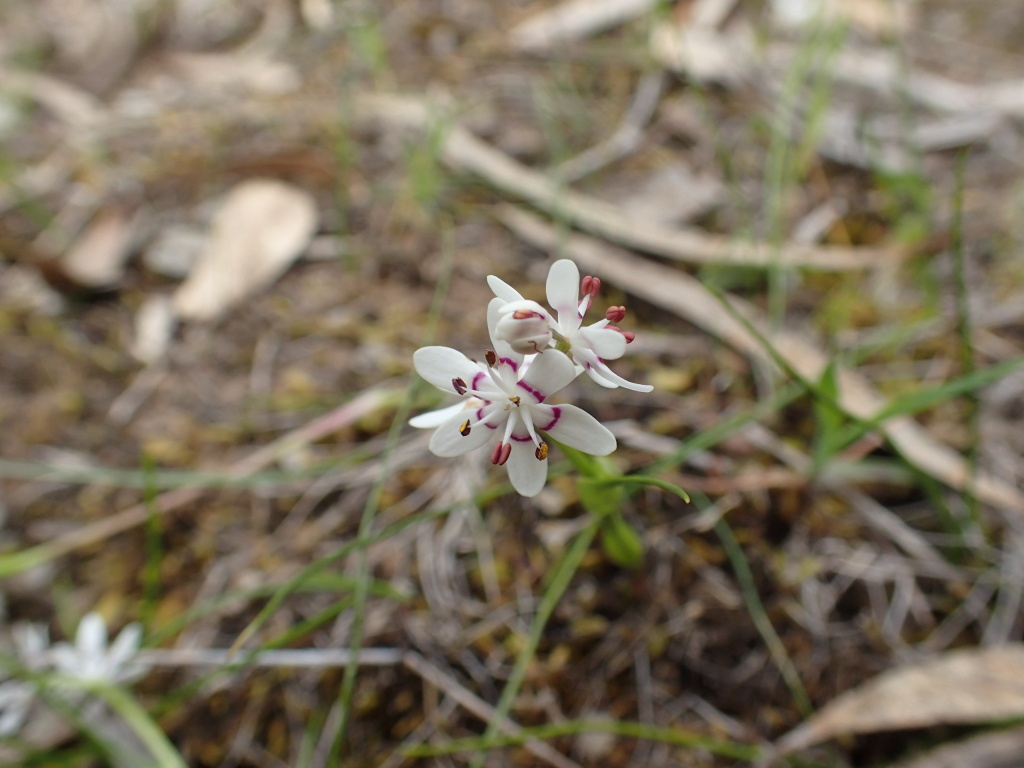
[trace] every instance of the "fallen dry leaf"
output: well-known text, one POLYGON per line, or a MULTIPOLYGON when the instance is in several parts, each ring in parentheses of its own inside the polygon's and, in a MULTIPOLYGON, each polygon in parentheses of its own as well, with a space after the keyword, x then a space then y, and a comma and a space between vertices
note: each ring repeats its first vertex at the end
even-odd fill
POLYGON ((1024 643, 954 651, 921 663, 893 669, 844 694, 829 704, 809 720, 782 738, 777 745, 779 752, 785 754, 808 747, 841 734, 866 733, 953 724, 974 724, 1024 717, 1024 643))
POLYGON ((170 298, 162 293, 147 297, 136 313, 134 337, 130 352, 140 362, 151 364, 162 358, 169 347, 176 323, 174 312, 170 298))
POLYGON ((113 288, 120 282, 132 243, 132 228, 130 219, 120 210, 111 209, 99 214, 82 234, 60 259, 58 265, 63 277, 76 287, 91 290, 105 290, 113 288))
POLYGON ((271 180, 249 180, 232 189, 215 217, 209 242, 190 275, 179 288, 173 299, 175 311, 180 318, 188 320, 210 320, 218 318, 238 302, 270 285, 291 265, 309 242, 316 229, 318 217, 315 202, 310 194, 291 185, 271 180))
POLYGON ((1011 730, 986 733, 961 741, 945 745, 917 756, 910 760, 896 764, 892 768, 963 768, 967 765, 971 768, 1022 768, 1024 764, 1024 729, 1016 728, 1011 730))

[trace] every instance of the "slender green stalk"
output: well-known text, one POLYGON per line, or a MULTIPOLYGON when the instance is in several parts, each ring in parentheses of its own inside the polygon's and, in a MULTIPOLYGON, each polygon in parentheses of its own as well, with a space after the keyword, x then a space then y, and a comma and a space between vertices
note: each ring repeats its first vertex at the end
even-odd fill
POLYGON ((768 617, 756 587, 754 579, 745 556, 730 528, 724 519, 720 518, 715 525, 715 531, 719 538, 734 570, 750 616, 767 647, 772 658, 788 687, 802 715, 809 716, 814 710, 796 669, 768 617))
POLYGON ((809 155, 816 133, 814 129, 827 105, 831 82, 831 64, 845 37, 845 30, 840 24, 816 30, 802 47, 784 79, 771 121, 771 139, 767 155, 765 174, 765 218, 769 229, 768 238, 775 256, 768 270, 768 313, 773 329, 782 327, 787 305, 787 282, 794 271, 781 264, 779 257, 783 237, 784 213, 786 198, 800 174, 800 154, 809 155), (810 124, 805 133, 804 151, 793 142, 801 100, 808 80, 813 84, 807 119, 810 124))
POLYGON ((96 684, 88 689, 104 700, 117 715, 132 729, 149 751, 159 768, 188 768, 185 762, 157 724, 140 704, 125 690, 117 686, 96 684))
POLYGON ((744 327, 779 367, 805 391, 827 404, 844 412, 854 426, 846 428, 855 430, 849 440, 855 439, 865 433, 881 429, 885 421, 896 416, 909 415, 942 402, 957 394, 973 391, 1006 375, 1024 365, 1024 354, 981 370, 974 371, 955 380, 891 400, 870 418, 863 418, 849 412, 838 400, 837 395, 831 395, 826 388, 800 374, 788 360, 777 351, 772 343, 748 318, 734 308, 724 295, 712 286, 707 289, 717 298, 729 315, 744 327))
MULTIPOLYGON (((963 239, 963 211, 964 177, 970 150, 966 150, 960 154, 955 174, 956 182, 954 194, 951 253, 953 264, 953 288, 955 297, 961 373, 967 377, 976 371, 972 338, 972 325, 970 313, 963 239)), ((979 400, 976 391, 966 393, 968 409, 967 420, 970 433, 970 442, 965 452, 965 458, 971 480, 964 489, 969 519, 974 526, 980 529, 982 525, 982 516, 978 499, 973 487, 978 467, 978 459, 981 441, 979 400)))

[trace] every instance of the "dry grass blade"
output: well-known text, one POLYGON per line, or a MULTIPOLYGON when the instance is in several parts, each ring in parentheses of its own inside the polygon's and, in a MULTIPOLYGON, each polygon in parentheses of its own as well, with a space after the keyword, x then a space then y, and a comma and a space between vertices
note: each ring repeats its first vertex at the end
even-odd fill
POLYGON ((116 287, 122 278, 132 243, 132 222, 124 212, 114 207, 100 213, 59 260, 59 267, 67 278, 75 285, 88 290, 104 290, 116 287))
MULTIPOLYGON (((475 136, 463 127, 454 125, 441 146, 442 159, 453 168, 476 175, 499 190, 523 199, 550 214, 616 243, 652 254, 693 264, 723 264, 753 266, 807 267, 827 271, 859 270, 888 264, 906 254, 902 248, 816 246, 787 242, 776 248, 760 242, 740 241, 724 236, 708 234, 691 228, 672 228, 636 220, 623 214, 617 207, 564 188, 556 181, 523 165, 475 136)), ((364 96, 358 103, 362 114, 393 125, 423 130, 431 123, 431 111, 427 104, 412 98, 389 96, 364 96)))
MULTIPOLYGON (((584 268, 602 276, 629 292, 679 315, 748 355, 763 357, 765 352, 760 343, 740 321, 725 312, 717 298, 692 277, 582 236, 563 237, 555 228, 535 216, 510 206, 501 208, 501 218, 515 233, 535 246, 567 255, 584 268)), ((915 421, 906 417, 895 417, 884 422, 880 428, 892 445, 915 467, 960 491, 970 489, 981 500, 997 507, 1024 514, 1024 493, 999 479, 980 472, 973 474, 963 457, 938 441, 915 421)), ((829 363, 828 355, 802 336, 788 332, 776 332, 767 337, 777 353, 805 379, 817 381, 829 363)), ((867 380, 853 371, 843 370, 839 374, 839 401, 844 410, 858 418, 871 419, 882 410, 886 402, 867 380)), ((731 306, 756 328, 768 328, 769 324, 757 309, 738 298, 730 297, 731 306)))
POLYGON ((842 734, 908 729, 948 724, 975 724, 1024 717, 1024 645, 1015 644, 999 647, 954 651, 921 664, 894 669, 839 697, 806 722, 782 738, 776 745, 782 754, 790 753, 842 734))

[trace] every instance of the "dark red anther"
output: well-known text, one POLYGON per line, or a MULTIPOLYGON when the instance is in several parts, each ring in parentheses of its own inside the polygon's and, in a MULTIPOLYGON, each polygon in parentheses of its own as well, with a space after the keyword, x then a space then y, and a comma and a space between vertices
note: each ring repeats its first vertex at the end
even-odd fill
POLYGON ((459 431, 462 436, 468 436, 471 431, 470 422, 468 419, 459 427, 459 431))
POLYGON ((600 289, 601 283, 599 278, 587 275, 583 279, 581 285, 581 293, 584 295, 589 295, 595 298, 600 289))
POLYGON ((535 457, 539 460, 546 460, 548 456, 549 448, 547 442, 541 442, 538 446, 535 452, 535 457))
POLYGON ((498 358, 494 350, 489 349, 485 351, 485 361, 489 367, 493 367, 498 363, 498 358))
POLYGON ((494 465, 504 465, 508 460, 510 456, 512 448, 511 443, 498 442, 492 451, 491 460, 494 465))
POLYGON ((626 308, 623 306, 611 306, 606 310, 605 315, 606 319, 614 323, 621 322, 624 318, 626 314, 626 308))
POLYGON ((466 383, 461 377, 453 378, 452 383, 454 389, 460 396, 465 394, 469 388, 466 383))

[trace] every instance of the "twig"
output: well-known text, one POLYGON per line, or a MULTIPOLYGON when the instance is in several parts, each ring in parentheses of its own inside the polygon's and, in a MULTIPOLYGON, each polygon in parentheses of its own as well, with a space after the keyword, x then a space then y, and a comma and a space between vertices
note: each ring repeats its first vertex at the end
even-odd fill
MULTIPOLYGON (((619 244, 666 258, 694 264, 722 264, 756 266, 806 267, 827 271, 848 271, 888 265, 908 252, 902 247, 862 247, 816 246, 786 242, 776 247, 755 241, 738 241, 730 237, 709 234, 692 228, 674 228, 637 220, 625 215, 615 206, 567 189, 545 175, 527 167, 479 139, 457 123, 448 132, 440 148, 443 161, 453 168, 473 174, 498 189, 527 201, 551 215, 619 244)), ((423 131, 434 120, 430 105, 412 98, 394 96, 366 95, 356 101, 360 114, 392 125, 423 131)))

